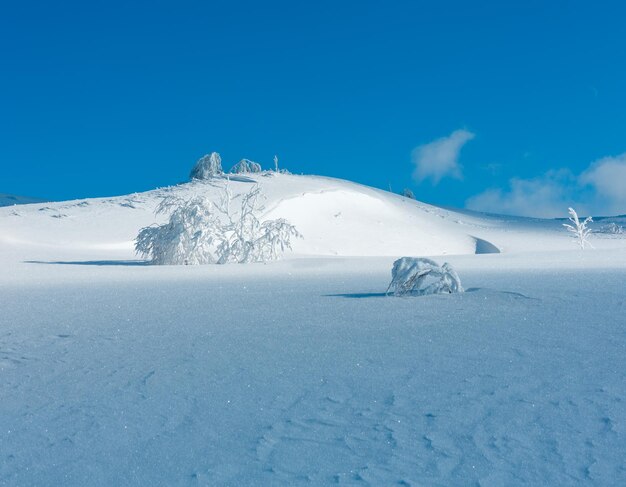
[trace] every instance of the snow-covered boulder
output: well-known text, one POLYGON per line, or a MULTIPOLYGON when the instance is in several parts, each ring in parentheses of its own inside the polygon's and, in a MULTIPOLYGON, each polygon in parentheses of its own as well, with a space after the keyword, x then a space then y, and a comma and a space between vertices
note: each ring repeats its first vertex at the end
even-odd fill
POLYGON ((212 152, 211 154, 205 155, 196 162, 190 174, 190 179, 197 179, 202 180, 222 176, 224 172, 222 168, 220 155, 216 152, 212 152))
POLYGON ((259 173, 263 171, 260 164, 245 158, 241 160, 230 169, 230 174, 240 174, 259 173))
POLYGON ((464 292, 459 276, 453 268, 447 262, 440 266, 434 261, 426 258, 402 257, 394 262, 392 273, 392 280, 387 290, 387 294, 392 293, 396 296, 409 295, 421 295, 451 293, 457 293, 464 292))

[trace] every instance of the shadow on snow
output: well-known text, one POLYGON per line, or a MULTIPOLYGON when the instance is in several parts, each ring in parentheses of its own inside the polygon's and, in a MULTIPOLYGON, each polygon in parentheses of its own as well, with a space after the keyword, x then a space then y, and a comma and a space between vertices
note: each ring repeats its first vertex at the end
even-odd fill
POLYGON ((33 260, 31 261, 24 261, 24 263, 35 264, 71 265, 101 266, 146 266, 150 265, 150 262, 142 260, 112 260, 78 261, 37 261, 33 260))

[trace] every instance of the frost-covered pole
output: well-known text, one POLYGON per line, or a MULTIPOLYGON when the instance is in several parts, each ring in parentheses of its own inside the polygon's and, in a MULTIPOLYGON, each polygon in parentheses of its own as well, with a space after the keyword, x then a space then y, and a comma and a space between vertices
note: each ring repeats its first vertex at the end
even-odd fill
POLYGON ((588 239, 592 231, 587 225, 593 221, 592 217, 587 217, 584 221, 580 221, 576 211, 571 206, 568 210, 570 215, 569 220, 572 224, 563 224, 566 229, 573 234, 572 236, 577 239, 577 242, 581 249, 583 249, 587 246, 593 247, 588 239))
POLYGON ((278 161, 278 157, 276 154, 273 159, 275 166, 275 172, 278 173, 279 171, 278 161))

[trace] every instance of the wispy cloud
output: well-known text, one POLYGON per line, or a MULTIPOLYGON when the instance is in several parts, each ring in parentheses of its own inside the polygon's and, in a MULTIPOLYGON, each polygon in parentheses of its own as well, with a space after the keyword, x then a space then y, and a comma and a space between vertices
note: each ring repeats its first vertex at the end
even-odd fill
POLYGON ((459 155, 462 148, 467 142, 475 137, 473 133, 463 129, 452 132, 449 136, 447 136, 417 147, 412 151, 412 158, 415 168, 413 175, 414 179, 419 183, 429 178, 435 186, 445 177, 451 177, 459 179, 462 177, 462 171, 459 162, 459 155))
POLYGON ((626 213, 626 153, 613 157, 609 157, 603 158, 591 164, 589 168, 582 173, 579 178, 580 184, 593 187, 595 194, 595 203, 607 213, 626 213))
POLYGON ((607 157, 594 162, 578 176, 566 169, 552 170, 538 177, 530 179, 513 178, 506 189, 492 188, 466 200, 466 207, 478 211, 540 217, 556 217, 566 215, 568 206, 573 206, 582 214, 606 215, 622 213, 626 213, 626 153, 613 157, 607 157))

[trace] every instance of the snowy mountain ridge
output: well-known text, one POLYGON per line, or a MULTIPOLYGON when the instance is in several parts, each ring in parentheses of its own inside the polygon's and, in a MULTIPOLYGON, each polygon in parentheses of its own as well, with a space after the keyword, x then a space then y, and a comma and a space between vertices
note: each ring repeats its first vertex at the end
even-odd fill
POLYGON ((40 203, 46 201, 41 199, 22 196, 4 193, 0 193, 0 207, 16 205, 30 204, 35 203, 40 203))

